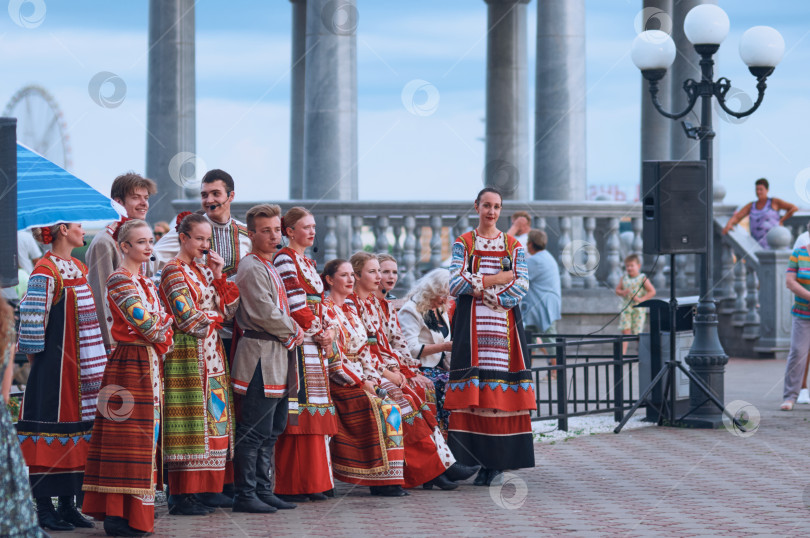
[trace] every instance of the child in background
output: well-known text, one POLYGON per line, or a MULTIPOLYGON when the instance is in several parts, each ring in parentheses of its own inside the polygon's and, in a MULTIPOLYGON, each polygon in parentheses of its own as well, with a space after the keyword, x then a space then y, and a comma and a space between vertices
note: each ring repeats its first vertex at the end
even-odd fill
MULTIPOLYGON (((615 290, 616 294, 622 298, 620 304, 620 330, 626 335, 632 334, 637 335, 642 331, 646 318, 646 309, 634 308, 637 303, 654 297, 656 292, 654 287, 646 275, 640 272, 641 266, 639 257, 635 253, 624 258, 625 272, 615 290)), ((623 353, 627 353, 628 341, 623 341, 623 353)))

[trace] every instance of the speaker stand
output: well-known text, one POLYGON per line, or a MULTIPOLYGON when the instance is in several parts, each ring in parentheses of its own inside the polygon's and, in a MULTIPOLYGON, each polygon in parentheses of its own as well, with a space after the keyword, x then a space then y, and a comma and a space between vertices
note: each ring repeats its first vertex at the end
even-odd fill
MULTIPOLYGON (((628 411, 622 420, 613 431, 618 434, 638 409, 642 405, 662 379, 665 383, 661 407, 657 408, 659 414, 657 425, 662 426, 665 420, 668 426, 680 426, 684 425, 681 421, 692 413, 694 408, 678 419, 675 416, 676 386, 676 371, 680 370, 699 388, 702 394, 706 397, 706 401, 711 401, 742 433, 747 431, 737 418, 727 411, 721 401, 705 384, 702 380, 676 360, 676 326, 677 302, 675 286, 675 254, 670 254, 670 309, 669 359, 661 368, 644 392, 628 411)), ((651 353, 660 351, 651 349, 651 353)))

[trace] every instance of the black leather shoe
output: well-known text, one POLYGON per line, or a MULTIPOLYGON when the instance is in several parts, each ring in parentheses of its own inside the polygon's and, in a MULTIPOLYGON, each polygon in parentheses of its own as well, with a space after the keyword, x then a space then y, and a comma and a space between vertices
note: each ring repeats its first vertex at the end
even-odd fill
POLYGON ((309 495, 287 495, 279 494, 275 496, 284 501, 291 503, 301 503, 309 501, 309 495))
POLYGON ((487 485, 490 485, 500 477, 503 473, 504 472, 500 470, 490 469, 489 472, 488 478, 487 485))
POLYGON ((177 495, 173 496, 174 500, 173 504, 169 510, 169 514, 174 515, 184 515, 191 516, 208 515, 209 513, 208 508, 198 504, 192 497, 193 496, 187 494, 185 495, 177 495))
POLYGON ((297 505, 293 503, 287 502, 279 498, 273 494, 266 494, 258 493, 257 496, 262 502, 280 510, 293 509, 297 507, 297 505))
POLYGON ((206 506, 217 508, 221 507, 224 508, 228 508, 233 506, 233 498, 227 496, 222 493, 199 493, 195 495, 196 499, 206 506))
POLYGON ((328 497, 322 493, 313 493, 308 496, 310 501, 324 501, 328 499, 328 497))
POLYGON ((438 487, 443 490, 452 490, 458 488, 458 483, 449 480, 443 473, 432 480, 424 484, 423 487, 425 489, 430 489, 434 486, 438 487))
POLYGON ((194 495, 189 495, 189 500, 193 503, 198 507, 204 510, 208 513, 212 513, 216 512, 217 508, 208 506, 209 505, 204 504, 194 495))
POLYGON ((245 498, 237 497, 234 502, 232 508, 232 512, 259 513, 272 513, 277 511, 276 508, 263 502, 258 497, 253 497, 245 498))
POLYGON ((447 478, 452 481, 463 481, 468 479, 481 469, 481 465, 470 466, 464 465, 458 462, 456 462, 450 467, 444 473, 447 478))
POLYGON ((42 513, 38 512, 38 523, 41 528, 54 531, 68 531, 75 530, 75 526, 61 519, 55 511, 52 513, 42 513))
POLYGON ((399 485, 395 485, 393 486, 370 486, 371 495, 377 496, 390 497, 397 497, 406 496, 410 495, 399 485))
POLYGON ((64 521, 78 528, 94 528, 94 523, 82 515, 78 510, 74 502, 73 495, 69 496, 60 496, 57 512, 58 516, 64 521))
POLYGON ((103 525, 106 535, 111 536, 140 537, 149 536, 151 533, 146 532, 135 529, 129 526, 127 520, 120 517, 112 516, 106 516, 103 525))
POLYGON ((324 495, 330 498, 334 498, 335 496, 335 492, 334 488, 331 489, 323 492, 324 495))
POLYGON ((474 485, 479 486, 485 486, 489 484, 489 469, 482 467, 479 471, 474 481, 474 485))
POLYGON ((59 531, 68 531, 76 529, 73 525, 61 519, 54 508, 50 497, 41 497, 36 499, 36 507, 39 526, 44 529, 59 531))

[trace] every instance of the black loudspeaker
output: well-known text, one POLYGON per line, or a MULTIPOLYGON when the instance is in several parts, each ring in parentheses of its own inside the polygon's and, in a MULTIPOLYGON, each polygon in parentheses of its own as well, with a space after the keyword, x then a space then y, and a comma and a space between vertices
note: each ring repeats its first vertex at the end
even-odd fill
POLYGON ((18 285, 17 264, 17 162, 16 141, 16 118, 0 117, 0 228, 3 232, 0 236, 0 287, 9 287, 18 285))
POLYGON ((706 161, 644 161, 642 178, 643 230, 643 253, 656 255, 663 254, 706 253, 707 248, 707 207, 708 199, 706 161))

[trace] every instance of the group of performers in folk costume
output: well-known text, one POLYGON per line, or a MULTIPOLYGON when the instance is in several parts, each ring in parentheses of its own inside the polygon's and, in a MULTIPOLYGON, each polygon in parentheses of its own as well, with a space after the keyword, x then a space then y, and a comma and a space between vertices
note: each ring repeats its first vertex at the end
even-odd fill
POLYGON ((425 276, 427 295, 419 288, 408 297, 406 335, 389 291, 396 282, 396 259, 362 252, 328 262, 321 274, 306 253, 316 238, 315 217, 303 207, 293 207, 282 217, 279 206, 262 204, 249 209, 246 225, 230 217, 234 180, 222 170, 212 170, 202 179, 202 212, 178 214, 174 229, 156 245, 145 217, 154 183, 133 173, 118 177, 111 193, 129 214, 97 235, 88 252, 89 269, 70 254, 84 242, 80 224, 64 223, 36 230, 37 239, 53 248, 37 265, 22 303, 18 350, 28 354, 32 367, 17 426, 40 527, 54 531, 94 526, 85 514, 103 522, 107 535, 137 536, 154 531, 154 492, 168 484, 170 515, 203 515, 225 506, 236 512, 267 513, 334 496, 334 480, 370 487, 371 495, 399 497, 414 487, 453 489, 476 473, 475 485, 492 485, 502 471, 535 465, 529 414, 535 403, 518 304, 528 288, 523 247, 496 228, 502 200, 495 189, 484 189, 475 201, 480 226, 456 240, 450 274, 425 276), (455 297, 455 310, 444 308, 448 294, 455 297))

